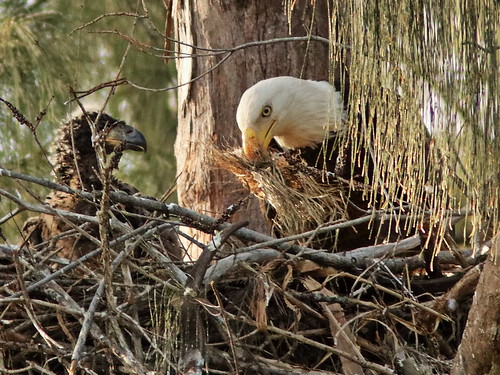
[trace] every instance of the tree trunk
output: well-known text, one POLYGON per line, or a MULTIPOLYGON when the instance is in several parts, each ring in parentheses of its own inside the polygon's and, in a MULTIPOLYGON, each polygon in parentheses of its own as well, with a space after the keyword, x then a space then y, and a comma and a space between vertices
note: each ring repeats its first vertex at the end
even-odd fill
POLYGON ((500 374, 500 264, 498 260, 498 256, 500 253, 500 235, 497 235, 493 242, 491 253, 498 255, 496 260, 491 259, 486 261, 478 284, 471 309, 469 313, 467 324, 462 340, 455 358, 451 374, 454 375, 465 375, 469 374, 484 375, 486 374, 491 375, 500 374))
MULTIPOLYGON (((178 100, 178 131, 175 148, 177 162, 179 203, 186 207, 218 218, 225 209, 247 195, 247 190, 229 173, 216 168, 211 157, 211 147, 233 147, 241 145, 241 135, 236 123, 236 109, 243 92, 259 80, 281 75, 290 75, 305 78, 327 80, 329 63, 328 54, 328 45, 317 42, 283 42, 241 49, 236 52, 226 61, 209 73, 198 79, 192 80, 206 73, 223 59, 224 54, 177 59, 178 84, 186 84, 179 89, 178 100)), ((273 38, 293 36, 305 36, 309 27, 312 34, 328 37, 328 19, 326 6, 318 4, 314 10, 309 1, 302 1, 294 10, 289 21, 282 2, 262 0, 246 1, 222 1, 212 2, 177 1, 172 8, 177 40, 181 42, 178 46, 179 52, 196 55, 207 55, 207 49, 224 49, 250 42, 268 40, 273 38), (204 49, 194 49, 193 45, 204 49)), ((256 198, 252 197, 233 219, 249 219, 251 228, 264 232, 268 231, 268 225, 262 215, 256 198)), ((207 238, 198 232, 198 239, 206 243, 207 238)))

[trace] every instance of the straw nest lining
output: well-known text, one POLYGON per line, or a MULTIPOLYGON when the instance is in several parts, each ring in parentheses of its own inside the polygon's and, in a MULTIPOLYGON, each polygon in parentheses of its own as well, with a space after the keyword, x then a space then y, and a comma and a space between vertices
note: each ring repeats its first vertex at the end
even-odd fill
POLYGON ((275 212, 273 223, 283 235, 292 235, 314 230, 326 224, 347 219, 346 206, 347 202, 346 195, 347 188, 345 183, 314 168, 309 167, 300 160, 289 155, 271 153, 270 158, 257 163, 251 163, 242 154, 241 148, 227 150, 214 149, 214 159, 220 167, 231 172, 242 182, 247 185, 249 189, 255 196, 271 205, 275 212))

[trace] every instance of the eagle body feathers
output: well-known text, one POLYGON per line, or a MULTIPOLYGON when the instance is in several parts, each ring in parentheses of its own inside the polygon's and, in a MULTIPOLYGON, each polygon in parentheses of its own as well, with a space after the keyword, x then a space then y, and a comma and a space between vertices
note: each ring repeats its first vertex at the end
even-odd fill
MULTIPOLYGON (((102 184, 99 174, 100 167, 97 153, 94 146, 92 129, 90 123, 94 125, 98 135, 103 137, 105 152, 110 155, 118 145, 123 150, 146 151, 146 141, 143 135, 136 129, 104 113, 100 114, 93 112, 74 118, 63 124, 59 130, 57 139, 52 149, 53 154, 52 159, 57 182, 72 189, 88 191, 102 190, 102 184)), ((37 217, 29 219, 24 225, 23 236, 32 247, 46 242, 51 242, 55 251, 63 258, 76 259, 96 248, 95 244, 80 233, 66 234, 73 228, 64 218, 53 215, 41 214, 37 217)), ((90 202, 73 194, 54 190, 47 197, 45 202, 53 208, 90 216, 95 216, 99 206, 97 202, 90 202)), ((132 195, 138 193, 137 188, 111 177, 112 188, 132 195)), ((97 225, 89 225, 83 229, 90 235, 99 238, 97 225)), ((132 212, 137 211, 134 207, 126 207, 122 209, 132 212)), ((138 226, 134 218, 128 219, 133 226, 138 226)), ((116 162, 119 163, 120 153, 116 157, 116 162)), ((145 212, 134 212, 141 214, 148 214, 145 212)))

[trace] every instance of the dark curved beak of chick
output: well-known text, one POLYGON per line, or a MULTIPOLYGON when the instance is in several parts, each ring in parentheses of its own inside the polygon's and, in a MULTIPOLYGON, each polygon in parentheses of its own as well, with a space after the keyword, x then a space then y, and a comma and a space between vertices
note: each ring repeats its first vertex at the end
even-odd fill
POLYGON ((128 150, 146 152, 147 150, 147 142, 143 134, 138 130, 131 126, 127 125, 124 123, 119 123, 111 129, 107 135, 105 142, 115 147, 121 144, 124 150, 128 150))

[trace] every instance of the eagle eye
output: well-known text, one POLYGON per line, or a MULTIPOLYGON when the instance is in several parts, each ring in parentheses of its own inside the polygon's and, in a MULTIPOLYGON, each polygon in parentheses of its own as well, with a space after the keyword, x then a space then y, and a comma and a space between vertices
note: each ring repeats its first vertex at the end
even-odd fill
POLYGON ((269 106, 265 106, 262 111, 262 117, 268 117, 270 116, 272 112, 272 108, 269 106))

